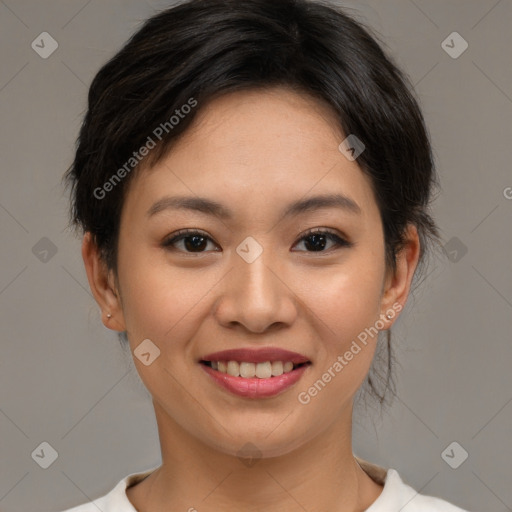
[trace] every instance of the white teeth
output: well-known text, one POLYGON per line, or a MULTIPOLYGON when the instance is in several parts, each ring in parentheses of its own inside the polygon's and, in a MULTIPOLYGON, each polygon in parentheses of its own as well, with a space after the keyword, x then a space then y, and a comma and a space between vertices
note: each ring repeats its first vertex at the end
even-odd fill
POLYGON ((227 373, 230 375, 237 377, 240 375, 240 365, 235 361, 229 361, 227 364, 227 373))
MULTIPOLYGON (((251 378, 255 377, 256 373, 256 365, 255 363, 245 362, 241 362, 239 365, 240 372, 240 376, 246 378, 251 378)), ((233 363, 238 365, 238 363, 234 362, 233 363)))
POLYGON ((272 376, 278 376, 282 374, 283 374, 283 363, 280 361, 273 361, 271 365, 272 372, 272 376))
POLYGON ((292 371, 294 366, 293 362, 289 361, 284 362, 280 361, 269 361, 258 363, 230 361, 212 361, 210 366, 214 369, 222 373, 226 373, 234 377, 251 378, 257 377, 263 379, 280 376, 284 373, 288 373, 292 371))
POLYGON ((270 362, 266 362, 262 363, 259 363, 256 365, 255 372, 256 377, 261 378, 270 378, 272 375, 272 367, 270 362))

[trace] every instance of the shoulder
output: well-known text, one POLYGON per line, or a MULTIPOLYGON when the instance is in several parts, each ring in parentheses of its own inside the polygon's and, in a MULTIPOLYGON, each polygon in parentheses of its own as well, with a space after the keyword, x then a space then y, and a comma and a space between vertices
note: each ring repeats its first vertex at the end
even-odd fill
POLYGON ((156 468, 140 473, 133 473, 128 475, 118 482, 116 486, 107 494, 99 498, 63 511, 61 512, 98 512, 99 510, 103 512, 137 512, 128 499, 126 492, 127 488, 141 481, 152 473, 156 468))
POLYGON ((383 490, 381 494, 377 499, 365 512, 387 512, 391 510, 400 510, 400 512, 469 512, 447 501, 434 497, 421 494, 403 481, 398 472, 394 469, 390 469, 386 470, 360 459, 357 459, 363 469, 374 480, 383 485, 383 490))
POLYGON ((396 509, 402 512, 468 512, 447 501, 434 497, 421 494, 410 486, 403 482, 397 471, 393 469, 388 469, 383 492, 375 504, 376 506, 375 511, 371 506, 367 512, 384 512, 384 510, 392 510, 396 509), (382 504, 378 502, 382 499, 382 504))

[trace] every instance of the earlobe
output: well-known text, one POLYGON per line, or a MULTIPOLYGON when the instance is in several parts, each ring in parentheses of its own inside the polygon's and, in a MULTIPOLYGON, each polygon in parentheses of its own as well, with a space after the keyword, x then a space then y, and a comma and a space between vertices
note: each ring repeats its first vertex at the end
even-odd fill
MULTIPOLYGON (((419 262, 420 250, 420 242, 416 226, 411 224, 407 228, 405 233, 403 246, 396 256, 396 263, 394 271, 390 271, 386 281, 381 303, 382 312, 387 318, 387 312, 391 310, 398 312, 402 310, 407 300, 410 290, 415 271, 419 262)), ((394 320, 389 318, 390 323, 389 328, 394 320)))
POLYGON ((82 246, 82 256, 89 283, 90 289, 102 312, 102 317, 104 325, 108 328, 117 331, 125 331, 124 318, 119 295, 114 278, 113 271, 108 269, 106 264, 100 256, 99 251, 93 240, 90 232, 86 232, 83 239, 82 246))

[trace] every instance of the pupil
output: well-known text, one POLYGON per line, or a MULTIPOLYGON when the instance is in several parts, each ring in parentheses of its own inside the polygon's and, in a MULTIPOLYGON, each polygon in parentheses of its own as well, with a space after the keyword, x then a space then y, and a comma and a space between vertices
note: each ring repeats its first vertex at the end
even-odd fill
POLYGON ((190 236, 185 239, 185 245, 188 251, 189 250, 200 250, 205 248, 205 237, 201 236, 190 236), (193 242, 189 242, 193 240, 193 242))
POLYGON ((313 234, 308 237, 307 240, 312 240, 313 242, 312 244, 308 244, 306 241, 306 246, 307 244, 308 248, 313 247, 313 250, 316 251, 323 249, 326 245, 326 239, 325 235, 317 234, 313 234))

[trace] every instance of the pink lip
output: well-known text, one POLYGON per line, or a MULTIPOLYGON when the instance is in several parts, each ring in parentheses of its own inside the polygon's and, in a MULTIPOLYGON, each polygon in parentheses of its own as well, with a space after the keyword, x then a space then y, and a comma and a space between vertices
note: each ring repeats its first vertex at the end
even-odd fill
POLYGON ((205 356, 200 360, 211 361, 227 361, 250 362, 256 363, 270 361, 270 362, 279 361, 285 362, 290 361, 296 364, 305 363, 309 361, 308 358, 298 353, 272 347, 264 347, 266 348, 254 349, 233 349, 212 353, 205 356))
MULTIPOLYGON (((305 365, 283 374, 279 376, 262 379, 257 377, 251 378, 236 377, 217 371, 206 365, 200 364, 204 371, 218 384, 229 391, 237 395, 254 399, 274 396, 283 392, 294 384, 300 379, 304 372, 310 365, 305 365)), ((242 359, 242 361, 252 362, 250 360, 242 359)), ((267 358, 259 362, 270 360, 267 358)), ((290 361, 289 358, 284 360, 290 361)), ((233 358, 229 360, 237 360, 233 358)), ((213 354, 207 357, 215 355, 213 354)))

